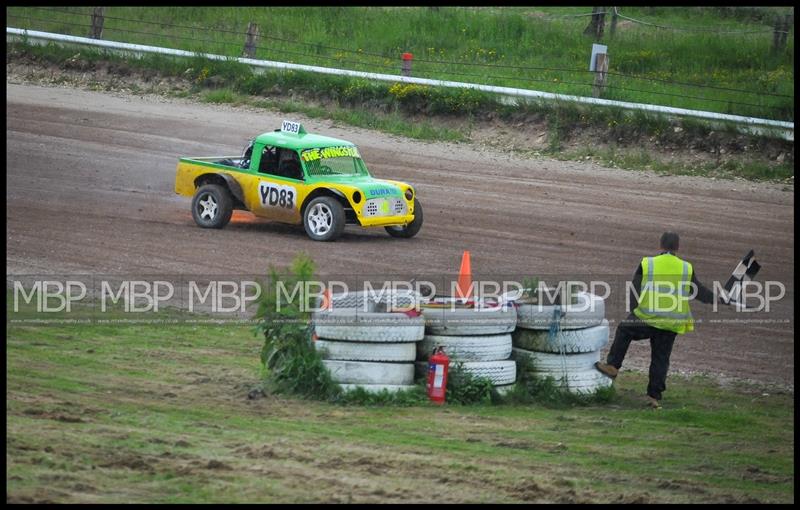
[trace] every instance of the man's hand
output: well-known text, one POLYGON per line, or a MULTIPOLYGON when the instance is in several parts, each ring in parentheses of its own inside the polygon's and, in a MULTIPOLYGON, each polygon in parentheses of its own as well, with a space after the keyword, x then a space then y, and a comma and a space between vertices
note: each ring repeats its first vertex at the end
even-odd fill
POLYGON ((726 300, 726 299, 721 297, 719 301, 720 304, 724 304, 733 307, 735 307, 737 311, 750 311, 753 309, 748 309, 745 304, 735 300, 731 299, 726 300))

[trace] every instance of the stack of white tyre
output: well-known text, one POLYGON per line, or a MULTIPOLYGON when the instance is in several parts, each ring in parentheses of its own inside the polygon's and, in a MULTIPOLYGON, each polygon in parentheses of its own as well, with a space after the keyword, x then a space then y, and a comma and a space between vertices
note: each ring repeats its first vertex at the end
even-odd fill
POLYGON ((501 392, 506 391, 514 384, 516 377, 516 362, 510 359, 512 348, 511 332, 515 329, 517 320, 515 307, 503 307, 453 308, 449 306, 438 307, 422 306, 422 310, 425 320, 426 334, 418 346, 417 377, 427 377, 428 368, 428 360, 435 348, 441 347, 450 360, 450 369, 457 365, 463 370, 475 376, 490 379, 497 390, 501 392))
POLYGON ((594 365, 600 358, 601 351, 608 342, 609 336, 608 322, 604 317, 605 308, 603 299, 593 294, 583 292, 576 295, 576 302, 560 307, 557 334, 551 339, 550 330, 554 317, 555 305, 517 304, 517 328, 513 335, 512 357, 519 362, 531 362, 534 377, 542 379, 550 377, 558 384, 572 393, 589 394, 611 385, 612 380, 595 369, 594 365))
POLYGON ((342 295, 333 295, 331 299, 332 309, 313 314, 315 348, 321 353, 324 365, 328 368, 334 381, 340 384, 346 392, 359 387, 369 392, 379 392, 385 390, 393 392, 414 388, 414 363, 416 356, 416 344, 424 337, 424 319, 420 316, 412 317, 402 312, 391 311, 394 305, 406 305, 415 303, 416 295, 391 295, 388 300, 375 298, 370 294, 362 292, 352 292, 342 295))

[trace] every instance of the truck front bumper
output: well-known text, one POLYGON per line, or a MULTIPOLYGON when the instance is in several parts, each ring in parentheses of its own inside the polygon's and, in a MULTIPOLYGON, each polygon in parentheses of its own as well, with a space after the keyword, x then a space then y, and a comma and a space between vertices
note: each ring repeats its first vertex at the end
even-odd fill
POLYGON ((411 223, 414 219, 414 214, 406 214, 408 215, 396 216, 381 216, 367 217, 359 216, 357 217, 359 222, 362 227, 374 227, 397 226, 403 226, 411 223))

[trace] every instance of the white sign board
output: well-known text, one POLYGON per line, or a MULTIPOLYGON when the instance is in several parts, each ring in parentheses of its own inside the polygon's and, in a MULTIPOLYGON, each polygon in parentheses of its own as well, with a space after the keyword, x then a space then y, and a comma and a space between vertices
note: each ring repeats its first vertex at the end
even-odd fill
POLYGON ((592 45, 592 50, 590 60, 590 66, 589 71, 595 71, 596 67, 596 55, 600 53, 607 54, 607 45, 595 44, 592 45))
POLYGON ((282 123, 281 131, 287 133, 296 134, 300 134, 301 125, 300 123, 286 120, 285 119, 282 123))

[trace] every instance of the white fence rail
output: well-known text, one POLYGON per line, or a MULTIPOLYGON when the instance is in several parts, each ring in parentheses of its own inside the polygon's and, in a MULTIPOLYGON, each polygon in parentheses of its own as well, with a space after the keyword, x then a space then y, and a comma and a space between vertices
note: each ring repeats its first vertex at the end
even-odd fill
POLYGON ((790 122, 654 105, 559 94, 533 90, 494 86, 375 73, 238 57, 239 58, 174 49, 96 39, 7 27, 7 39, 18 40, 23 39, 33 43, 40 43, 50 41, 72 44, 87 45, 136 54, 152 53, 182 57, 192 57, 199 56, 212 60, 233 60, 258 68, 272 68, 303 71, 378 80, 444 87, 472 89, 494 94, 500 95, 505 103, 516 104, 520 100, 545 100, 614 107, 668 115, 699 118, 722 123, 733 123, 739 131, 778 137, 793 141, 794 123, 790 122))

